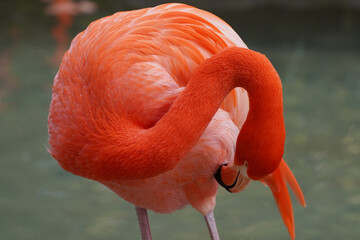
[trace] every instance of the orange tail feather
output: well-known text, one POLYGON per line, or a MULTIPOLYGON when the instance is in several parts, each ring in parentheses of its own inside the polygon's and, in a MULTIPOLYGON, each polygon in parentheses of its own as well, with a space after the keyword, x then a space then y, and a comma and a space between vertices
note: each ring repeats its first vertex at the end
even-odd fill
POLYGON ((281 172, 285 175, 286 182, 287 182, 294 193, 299 203, 304 207, 306 207, 306 203, 301 189, 296 179, 288 166, 284 160, 282 159, 279 166, 281 168, 281 172))
POLYGON ((295 228, 293 212, 292 205, 289 193, 286 184, 287 183, 289 184, 291 189, 293 190, 296 197, 302 206, 306 206, 303 194, 296 180, 291 171, 283 159, 282 159, 278 168, 272 173, 260 181, 269 186, 272 192, 278 207, 284 223, 288 230, 290 235, 291 239, 295 239, 295 228))

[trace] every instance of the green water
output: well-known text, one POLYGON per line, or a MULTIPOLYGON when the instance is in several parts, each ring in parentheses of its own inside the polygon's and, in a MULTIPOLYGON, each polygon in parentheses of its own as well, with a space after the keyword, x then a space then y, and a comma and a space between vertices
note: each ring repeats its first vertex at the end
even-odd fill
MULTIPOLYGON (((285 117, 287 132, 285 157, 302 187, 308 205, 305 209, 295 204, 294 208, 297 239, 358 239, 360 235, 360 60, 360 12, 333 8, 291 11, 271 8, 219 14, 233 26, 250 48, 263 52, 270 58, 282 78, 284 89, 285 117)), ((18 11, 0 11, 7 17, 1 24, 0 53, 12 48, 10 70, 15 75, 16 83, 10 88, 4 79, 0 79, 0 239, 140 239, 135 213, 132 206, 98 183, 74 176, 62 170, 44 149, 47 139, 47 113, 51 95, 51 84, 57 69, 48 64, 55 45, 49 32, 54 22, 51 17, 42 16, 41 3, 23 6, 12 5, 12 10, 19 7, 18 11), (13 23, 19 28, 19 36, 12 41, 8 29, 13 23)), ((269 190, 258 183, 254 183, 241 194, 232 195, 223 190, 219 191, 215 213, 221 239, 289 239, 269 190)), ((150 212, 150 222, 154 239, 209 239, 205 223, 200 215, 190 207, 166 216, 150 212)), ((71 30, 72 36, 83 29, 91 20, 111 13, 103 10, 90 17, 78 17, 71 30)))

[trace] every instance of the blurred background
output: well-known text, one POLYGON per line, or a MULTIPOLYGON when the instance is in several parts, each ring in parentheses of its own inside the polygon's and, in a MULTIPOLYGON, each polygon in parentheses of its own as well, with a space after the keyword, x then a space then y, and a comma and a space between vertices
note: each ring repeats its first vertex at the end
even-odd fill
MULTIPOLYGON (((285 119, 287 131, 285 158, 299 181, 307 201, 307 209, 295 204, 294 208, 297 239, 359 239, 360 233, 360 25, 360 0, 202 0, 198 1, 181 1, 212 12, 230 24, 250 48, 266 54, 281 76, 284 88, 285 119)), ((0 6, 0 239, 140 239, 136 216, 132 206, 98 183, 75 176, 63 171, 46 151, 47 137, 47 117, 53 79, 58 69, 61 57, 68 47, 72 38, 94 20, 116 12, 153 6, 166 1, 120 0, 65 1, 2 0, 0 6)), ((279 214, 270 191, 258 183, 253 183, 243 193, 232 195, 221 189, 218 195, 215 214, 222 239, 290 239, 279 214)), ((206 226, 201 215, 189 206, 168 216, 150 212, 150 222, 154 239, 209 239, 206 226)))

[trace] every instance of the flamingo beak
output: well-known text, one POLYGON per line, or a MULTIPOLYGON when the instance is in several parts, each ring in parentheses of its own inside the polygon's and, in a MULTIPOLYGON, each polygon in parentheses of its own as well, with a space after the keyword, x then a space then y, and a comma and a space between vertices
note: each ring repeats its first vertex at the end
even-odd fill
POLYGON ((244 163, 244 165, 240 166, 233 164, 225 164, 220 166, 220 167, 217 171, 214 176, 218 183, 228 191, 232 193, 236 193, 242 191, 243 189, 247 187, 250 182, 250 178, 247 175, 246 170, 247 172, 247 168, 244 163))

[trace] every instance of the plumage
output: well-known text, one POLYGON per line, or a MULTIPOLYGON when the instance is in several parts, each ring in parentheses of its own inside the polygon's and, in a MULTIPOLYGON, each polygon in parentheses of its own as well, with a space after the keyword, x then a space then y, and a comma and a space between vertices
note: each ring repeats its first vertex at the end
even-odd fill
MULTIPOLYGON (((54 82, 48 123, 50 151, 64 169, 77 175, 96 180, 104 184, 125 200, 139 207, 162 213, 169 213, 190 204, 204 216, 212 212, 215 206, 218 185, 213 174, 224 164, 233 165, 238 150, 237 135, 253 136, 242 127, 247 118, 253 118, 255 110, 248 116, 250 99, 257 91, 246 91, 231 80, 230 68, 243 63, 234 61, 224 64, 222 59, 257 59, 249 61, 249 65, 269 69, 269 74, 263 69, 251 71, 245 67, 239 74, 252 74, 257 78, 263 77, 279 81, 276 72, 264 57, 250 51, 242 51, 248 48, 231 27, 215 15, 184 4, 164 4, 157 7, 118 13, 91 23, 87 29, 75 37, 63 60, 54 82), (217 82, 217 78, 223 78, 225 82, 217 82)), ((259 178, 277 169, 281 158, 261 169, 251 167, 256 163, 249 162, 250 173, 259 178)), ((264 121, 264 126, 274 125, 274 131, 264 129, 272 134, 277 129, 278 119, 281 132, 283 121, 269 112, 269 120, 264 121)), ((280 86, 279 93, 260 96, 263 101, 283 93, 280 86)), ((289 172, 287 179, 294 186, 296 181, 289 172)), ((244 172, 244 181, 242 187, 248 185, 249 179, 244 172)), ((282 115, 282 96, 278 113, 282 115)), ((270 152, 283 153, 275 149, 270 152)), ((276 178, 269 176, 269 182, 276 178)), ((302 196, 301 189, 296 194, 302 196)), ((263 145, 269 144, 269 138, 263 145)), ((240 158, 241 166, 245 164, 240 158)))
MULTIPOLYGON (((185 5, 171 4, 154 8, 128 12, 121 12, 93 23, 73 40, 71 48, 66 54, 54 82, 53 97, 49 119, 49 128, 51 152, 60 162, 65 168, 82 167, 83 159, 76 160, 78 155, 91 145, 91 139, 100 135, 108 127, 122 129, 114 115, 122 115, 144 128, 150 128, 165 114, 178 95, 182 92, 194 70, 201 62, 228 46, 246 47, 233 30, 220 19, 204 11, 185 5), (98 132, 96 136, 86 137, 96 131, 98 132), (52 127, 52 122, 56 122, 56 127, 52 127), (62 162, 71 158, 71 162, 62 162)), ((234 89, 227 97, 199 141, 174 169, 154 177, 140 180, 123 180, 120 175, 117 182, 102 182, 125 199, 142 207, 165 213, 179 209, 189 203, 184 190, 198 178, 205 177, 209 183, 209 189, 214 189, 206 201, 213 203, 204 210, 197 209, 205 214, 214 208, 217 184, 212 176, 218 166, 233 161, 236 137, 247 113, 248 102, 246 92, 241 89, 234 89), (143 198, 145 192, 147 197, 143 198)))

